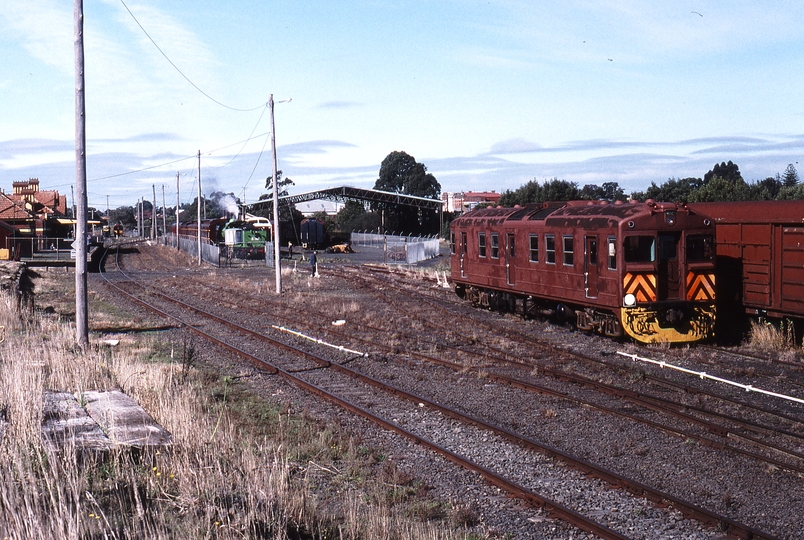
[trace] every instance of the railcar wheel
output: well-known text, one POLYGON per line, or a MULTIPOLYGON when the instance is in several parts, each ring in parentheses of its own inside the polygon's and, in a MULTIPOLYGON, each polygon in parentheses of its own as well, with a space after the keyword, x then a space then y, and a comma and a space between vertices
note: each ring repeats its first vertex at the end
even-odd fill
POLYGON ((563 324, 568 322, 574 326, 576 326, 577 320, 576 312, 564 304, 558 304, 556 308, 556 318, 559 323, 563 324))

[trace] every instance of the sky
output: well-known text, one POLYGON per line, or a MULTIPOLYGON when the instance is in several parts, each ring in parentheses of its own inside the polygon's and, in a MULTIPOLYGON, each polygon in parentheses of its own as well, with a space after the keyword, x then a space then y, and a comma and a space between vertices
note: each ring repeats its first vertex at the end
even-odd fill
MULTIPOLYGON (((617 182, 628 194, 672 178, 701 177, 718 162, 734 161, 748 182, 776 175, 804 157, 804 3, 795 1, 701 0, 648 1, 592 0, 535 1, 531 0, 344 0, 337 2, 294 0, 84 0, 84 23, 88 205, 103 210, 152 199, 155 186, 159 206, 164 185, 167 205, 175 205, 177 176, 182 204, 195 199, 200 159, 202 193, 231 192, 248 204, 266 192, 266 178, 272 175, 269 97, 274 95, 275 143, 279 170, 295 182, 291 194, 338 186, 373 187, 383 159, 392 151, 406 151, 434 175, 444 191, 503 191, 556 178, 584 185, 617 182)), ((39 177, 41 189, 55 189, 68 196, 75 185, 75 73, 72 1, 27 0, 0 4, 0 188, 10 192, 13 182, 39 177)))

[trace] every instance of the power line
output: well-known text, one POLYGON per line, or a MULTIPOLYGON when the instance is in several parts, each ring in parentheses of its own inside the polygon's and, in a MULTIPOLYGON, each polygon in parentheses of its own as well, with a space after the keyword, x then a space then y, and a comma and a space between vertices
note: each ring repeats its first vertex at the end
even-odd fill
POLYGON ((184 74, 159 46, 137 19, 123 0, 121 2, 132 18, 156 48, 162 55, 181 76, 198 91, 203 95, 215 103, 233 111, 246 112, 250 112, 266 106, 266 104, 262 104, 256 107, 248 109, 235 108, 225 104, 217 100, 205 92, 184 74))
MULTIPOLYGON (((196 159, 197 155, 195 154, 190 156, 167 162, 140 169, 102 177, 93 178, 88 181, 96 181, 114 178, 146 171, 163 167, 191 159, 196 159)), ((255 136, 251 136, 244 140, 211 150, 202 152, 202 154, 208 155, 249 141, 264 136, 269 135, 270 131, 255 136)))
MULTIPOLYGON (((259 118, 252 131, 247 139, 243 141, 243 145, 242 146, 231 160, 225 164, 214 168, 219 168, 227 166, 233 162, 240 154, 243 150, 248 142, 250 141, 260 122, 263 116, 265 111, 268 107, 266 106, 263 110, 259 118)), ((257 160, 259 163, 259 156, 257 160)), ((260 155, 263 153, 261 151, 260 155)))

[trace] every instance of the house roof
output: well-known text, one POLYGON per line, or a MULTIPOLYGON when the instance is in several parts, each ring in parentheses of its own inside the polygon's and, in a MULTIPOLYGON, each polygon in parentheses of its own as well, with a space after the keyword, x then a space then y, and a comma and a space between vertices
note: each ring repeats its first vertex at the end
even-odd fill
POLYGON ((0 193, 0 220, 8 221, 11 220, 20 220, 33 219, 34 217, 27 211, 23 202, 11 198, 8 194, 0 193))

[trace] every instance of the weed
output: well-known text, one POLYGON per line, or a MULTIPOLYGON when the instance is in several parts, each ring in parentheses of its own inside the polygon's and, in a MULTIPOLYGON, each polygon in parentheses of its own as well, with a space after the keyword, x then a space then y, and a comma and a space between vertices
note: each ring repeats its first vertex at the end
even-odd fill
POLYGON ((749 340, 751 347, 761 351, 772 352, 782 352, 796 348, 796 343, 795 326, 792 320, 786 319, 782 319, 775 324, 769 320, 751 321, 750 335, 749 340))

